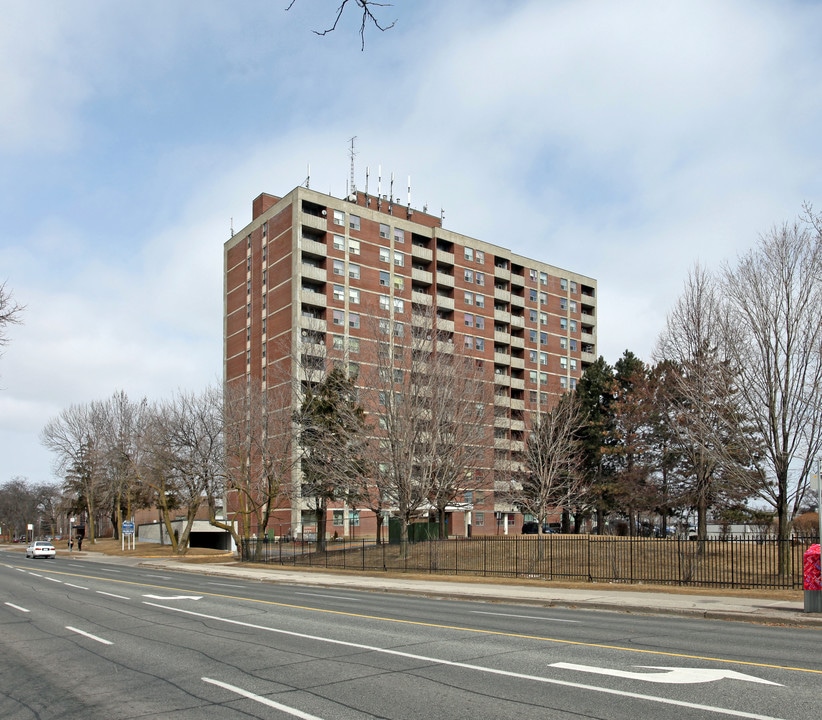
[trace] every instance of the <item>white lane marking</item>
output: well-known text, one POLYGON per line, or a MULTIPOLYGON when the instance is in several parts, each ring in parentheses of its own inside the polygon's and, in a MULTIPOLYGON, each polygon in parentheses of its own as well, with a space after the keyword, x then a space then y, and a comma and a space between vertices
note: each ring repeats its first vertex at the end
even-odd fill
POLYGON ((112 645, 113 643, 109 641, 94 635, 71 626, 66 626, 66 629, 106 645, 112 645))
POLYGON ((5 602, 4 604, 8 606, 21 612, 27 613, 31 612, 27 609, 19 606, 9 602, 5 602))
POLYGON ((649 666, 634 666, 640 668, 661 671, 652 673, 636 672, 559 662, 548 666, 565 669, 638 680, 655 683, 676 684, 691 684, 709 682, 724 679, 733 679, 782 687, 780 684, 734 671, 717 668, 688 668, 649 666))
POLYGON ((119 599, 129 600, 131 598, 124 596, 102 591, 97 590, 96 593, 107 596, 112 597, 119 599))
POLYGON ((50 581, 62 584, 62 581, 58 579, 52 578, 47 576, 44 578, 50 581))
POLYGON ((143 597, 159 600, 198 600, 202 599, 202 596, 189 596, 185 595, 173 596, 162 596, 150 594, 144 594, 143 597))
POLYGON ((585 690, 606 694, 650 701, 662 704, 701 710, 723 715, 751 720, 785 720, 780 718, 688 702, 657 696, 625 691, 550 678, 485 667, 362 644, 316 636, 263 626, 238 620, 209 615, 195 611, 143 601, 147 605, 187 615, 298 638, 411 659, 508 677, 585 690))
POLYGON ((257 702, 279 710, 304 720, 323 720, 321 718, 284 705, 264 697, 255 694, 233 685, 209 678, 203 677, 203 681, 220 687, 257 702))
POLYGON ((214 582, 209 582, 206 584, 210 585, 223 587, 240 588, 244 588, 245 586, 244 585, 224 583, 214 582))
POLYGON ((173 579, 169 576, 165 576, 153 574, 146 574, 145 576, 147 577, 163 579, 168 580, 173 579))
POLYGON ((327 598, 344 600, 351 601, 350 597, 337 596, 333 595, 315 593, 299 592, 294 592, 295 595, 307 596, 327 598))
POLYGON ((66 582, 65 585, 71 587, 78 589, 87 590, 88 590, 88 588, 84 586, 80 586, 75 584, 66 582))
POLYGON ((31 575, 37 577, 43 577, 42 575, 37 573, 31 572, 28 573, 31 575))
POLYGON ((543 621, 567 623, 579 623, 580 621, 565 619, 560 619, 548 617, 531 616, 512 614, 487 612, 481 611, 469 611, 474 614, 480 614, 494 616, 538 620, 543 621))

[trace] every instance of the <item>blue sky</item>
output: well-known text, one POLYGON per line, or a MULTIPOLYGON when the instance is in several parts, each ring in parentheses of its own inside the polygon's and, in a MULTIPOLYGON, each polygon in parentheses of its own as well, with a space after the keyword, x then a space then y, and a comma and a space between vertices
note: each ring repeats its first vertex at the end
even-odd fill
POLYGON ((310 163, 312 188, 341 197, 349 177, 349 138, 357 135, 356 180, 394 173, 402 198, 411 175, 413 205, 445 212, 446 227, 597 278, 599 285, 599 352, 613 364, 627 347, 647 360, 692 263, 714 268, 751 247, 771 226, 796 217, 806 200, 822 208, 822 45, 822 3, 754 0, 605 1, 593 0, 399 0, 381 14, 398 24, 385 34, 369 30, 361 53, 357 16, 351 11, 334 34, 321 38, 311 32, 332 22, 338 0, 300 0, 286 13, 287 0, 199 1, 9 0, 0 35, 0 278, 27 309, 0 361, 0 483, 20 475, 36 482, 52 481, 51 458, 37 439, 44 424, 70 404, 106 398, 120 388, 135 398, 160 399, 179 389, 199 389, 221 377, 222 247, 232 224, 239 229, 250 220, 251 200, 261 192, 283 194, 304 181, 310 163))

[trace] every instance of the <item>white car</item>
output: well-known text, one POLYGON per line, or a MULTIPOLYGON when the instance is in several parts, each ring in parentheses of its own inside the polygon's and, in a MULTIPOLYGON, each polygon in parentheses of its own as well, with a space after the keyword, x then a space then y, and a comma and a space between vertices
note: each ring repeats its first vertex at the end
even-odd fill
POLYGON ((35 558, 39 557, 48 558, 56 558, 56 551, 54 546, 50 542, 42 541, 36 541, 26 548, 26 558, 30 557, 35 558))

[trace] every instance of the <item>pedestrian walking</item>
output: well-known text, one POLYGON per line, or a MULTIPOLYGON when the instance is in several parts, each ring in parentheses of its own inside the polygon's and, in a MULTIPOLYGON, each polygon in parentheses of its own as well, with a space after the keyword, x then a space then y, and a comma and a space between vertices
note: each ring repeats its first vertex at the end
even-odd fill
POLYGON ((68 548, 70 552, 72 551, 73 547, 73 539, 70 537, 68 540, 68 548))
POLYGON ((82 536, 78 536, 77 541, 78 547, 78 551, 82 551, 82 546, 83 538, 82 536))

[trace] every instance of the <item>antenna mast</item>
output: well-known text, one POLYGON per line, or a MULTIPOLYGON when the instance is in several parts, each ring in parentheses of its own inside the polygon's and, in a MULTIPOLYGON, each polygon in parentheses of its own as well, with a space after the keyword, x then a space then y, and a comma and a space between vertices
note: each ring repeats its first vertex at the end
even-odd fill
POLYGON ((354 195, 356 194, 355 173, 355 158, 356 154, 355 147, 355 142, 358 136, 353 136, 350 140, 350 194, 354 195))

